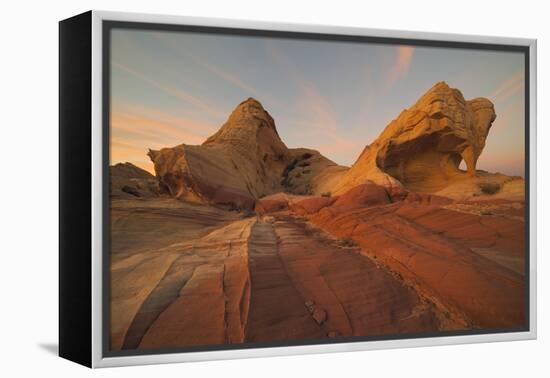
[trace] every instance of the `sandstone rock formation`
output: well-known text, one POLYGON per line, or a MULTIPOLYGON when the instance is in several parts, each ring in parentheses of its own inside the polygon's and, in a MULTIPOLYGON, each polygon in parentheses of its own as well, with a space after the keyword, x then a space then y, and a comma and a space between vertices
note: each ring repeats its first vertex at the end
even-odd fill
POLYGON ((359 184, 369 180, 388 188, 391 192, 403 187, 411 191, 434 193, 446 190, 446 194, 451 197, 462 195, 470 196, 482 193, 480 185, 495 181, 499 187, 511 178, 503 175, 492 176, 484 173, 484 179, 478 180, 477 161, 482 152, 491 126, 496 117, 493 104, 485 98, 478 98, 467 101, 458 89, 451 88, 444 82, 438 82, 411 107, 403 112, 387 126, 376 140, 365 148, 356 162, 340 179, 332 189, 332 193, 342 193, 359 184), (468 171, 463 171, 459 167, 463 160, 468 171), (458 184, 458 188, 452 189, 448 188, 458 184))
POLYGON ((438 82, 411 107, 403 112, 387 126, 376 140, 365 148, 351 168, 340 166, 313 150, 302 148, 288 149, 279 136, 273 119, 257 100, 250 98, 238 105, 223 126, 200 146, 182 145, 149 152, 162 189, 177 198, 240 209, 252 209, 256 199, 278 192, 304 195, 341 194, 358 185, 370 181, 385 187, 391 196, 403 196, 409 191, 432 193, 456 199, 465 199, 477 196, 496 195, 501 198, 512 197, 516 199, 523 196, 524 183, 521 178, 483 172, 476 169, 477 161, 483 150, 491 126, 496 117, 493 104, 488 99, 478 98, 467 101, 458 89, 451 88, 444 82, 438 82), (497 188, 493 193, 486 193, 487 186, 497 188), (466 171, 459 168, 462 160, 466 164, 466 171))
POLYGON ((221 129, 206 140, 203 144, 198 146, 182 144, 172 148, 164 148, 159 151, 150 150, 148 154, 154 164, 160 186, 174 197, 191 201, 221 205, 240 209, 253 207, 255 199, 273 193, 281 191, 304 194, 310 191, 310 180, 326 167, 338 165, 313 150, 305 149, 288 149, 279 136, 273 119, 257 100, 250 98, 237 106, 221 129))
POLYGON ((159 189, 157 180, 152 174, 128 162, 124 163, 118 163, 110 167, 110 180, 111 196, 114 197, 128 198, 137 197, 155 197, 159 195, 159 189))
POLYGON ((157 178, 128 163, 111 167, 111 348, 115 350, 162 348, 277 341, 312 340, 329 337, 388 335, 474 329, 516 329, 525 325, 525 212, 523 179, 481 171, 475 167, 496 114, 488 99, 464 100, 459 91, 442 82, 430 89, 415 105, 401 113, 361 155, 351 168, 339 166, 312 149, 288 149, 279 136, 272 118, 254 98, 240 103, 220 130, 199 146, 184 145, 149 152, 157 178), (256 212, 236 212, 227 209, 254 209, 256 212), (465 161, 467 170, 459 169, 461 161, 465 161))

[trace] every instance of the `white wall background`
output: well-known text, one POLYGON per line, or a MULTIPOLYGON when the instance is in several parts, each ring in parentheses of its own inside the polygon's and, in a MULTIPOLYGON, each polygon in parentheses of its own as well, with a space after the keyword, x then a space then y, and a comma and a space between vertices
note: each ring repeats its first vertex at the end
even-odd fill
POLYGON ((3 2, 1 27, 0 131, 1 176, 0 193, 0 212, 2 221, 0 236, 0 291, 0 375, 6 377, 33 376, 79 377, 92 375, 106 377, 125 375, 136 377, 215 377, 228 376, 251 377, 336 377, 351 376, 384 377, 390 376, 457 377, 496 376, 500 377, 549 376, 550 335, 548 294, 549 280, 545 252, 549 244, 548 231, 543 235, 548 206, 544 192, 549 188, 550 140, 547 126, 550 80, 548 68, 550 50, 546 48, 550 41, 549 12, 544 1, 471 1, 415 0, 362 1, 234 0, 169 1, 161 0, 31 1, 3 2), (538 38, 539 42, 538 134, 539 138, 539 272, 538 289, 539 340, 535 341, 410 349, 156 366, 108 369, 93 372, 54 356, 57 340, 57 226, 58 74, 58 30, 57 21, 90 9, 116 10, 300 23, 310 23, 377 28, 538 38))

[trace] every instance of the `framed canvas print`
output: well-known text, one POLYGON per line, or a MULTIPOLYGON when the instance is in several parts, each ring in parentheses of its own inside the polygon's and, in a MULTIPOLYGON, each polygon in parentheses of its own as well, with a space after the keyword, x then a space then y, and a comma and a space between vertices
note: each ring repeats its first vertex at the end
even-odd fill
POLYGON ((113 366, 526 339, 536 338, 536 158, 536 44, 534 40, 223 20, 91 11, 60 22, 60 356, 91 367, 113 366))

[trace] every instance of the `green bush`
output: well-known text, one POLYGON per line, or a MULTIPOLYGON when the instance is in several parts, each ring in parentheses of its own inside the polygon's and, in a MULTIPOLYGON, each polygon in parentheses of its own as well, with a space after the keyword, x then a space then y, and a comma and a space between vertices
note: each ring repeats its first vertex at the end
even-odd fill
POLYGON ((497 193, 501 188, 500 184, 494 183, 481 183, 480 182, 479 187, 484 194, 488 194, 491 195, 497 193))

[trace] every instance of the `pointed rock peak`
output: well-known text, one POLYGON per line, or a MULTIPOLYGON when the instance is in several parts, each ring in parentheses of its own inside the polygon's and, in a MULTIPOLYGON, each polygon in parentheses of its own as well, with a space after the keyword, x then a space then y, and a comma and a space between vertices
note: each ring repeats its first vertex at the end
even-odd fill
POLYGON ((438 95, 451 93, 454 91, 459 91, 456 89, 452 88, 444 81, 439 81, 429 89, 426 92, 423 97, 430 95, 438 95))
POLYGON ((154 150, 150 149, 148 149, 147 157, 148 155, 153 162, 154 162, 156 158, 159 154, 159 151, 154 150))
MULTIPOLYGON (((258 130, 263 129, 270 130, 276 143, 282 144, 273 119, 258 100, 250 97, 239 104, 233 111, 223 126, 213 135, 206 140, 202 145, 217 143, 221 143, 229 141, 233 144, 236 140, 240 140, 244 144, 248 144, 251 140, 255 140, 259 137, 258 130)), ((264 142, 270 138, 263 138, 264 142)))
POLYGON ((451 87, 444 81, 439 81, 423 94, 414 106, 421 108, 425 108, 438 101, 446 103, 452 103, 457 102, 464 105, 466 101, 463 96, 460 90, 451 87))
POLYGON ((249 106, 256 107, 260 107, 258 108, 264 109, 262 105, 259 101, 252 97, 250 97, 240 103, 237 107, 237 108, 242 107, 251 107, 249 106))
POLYGON ((262 118, 267 118, 273 124, 273 120, 269 114, 264 108, 261 103, 257 100, 251 97, 250 97, 238 104, 229 117, 228 121, 234 121, 240 118, 245 118, 249 117, 254 116, 262 118))
POLYGON ((432 87, 435 88, 446 89, 450 89, 450 86, 444 81, 439 81, 432 87))

